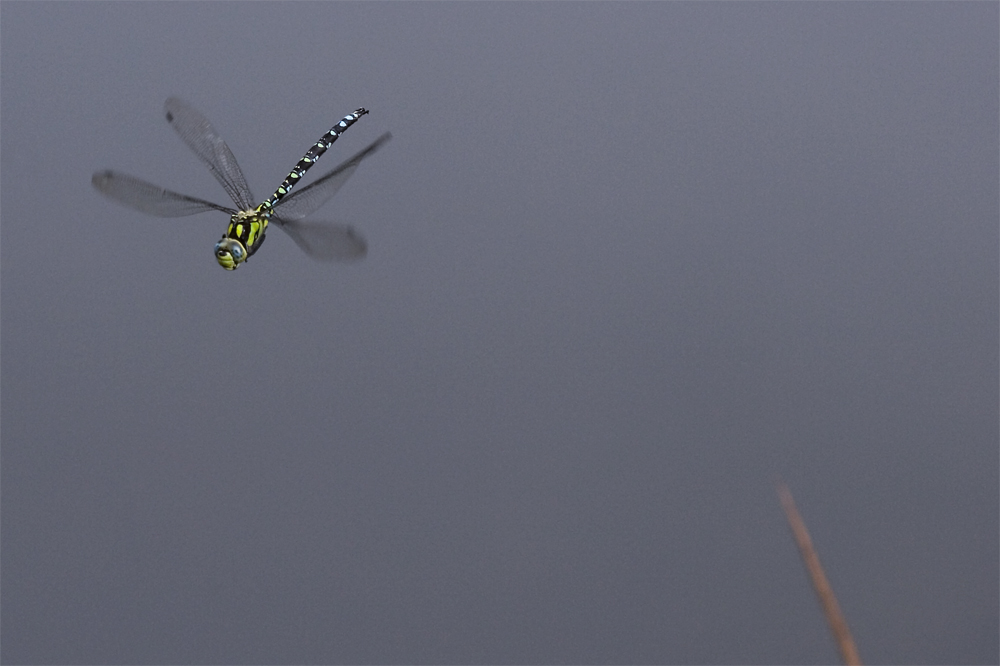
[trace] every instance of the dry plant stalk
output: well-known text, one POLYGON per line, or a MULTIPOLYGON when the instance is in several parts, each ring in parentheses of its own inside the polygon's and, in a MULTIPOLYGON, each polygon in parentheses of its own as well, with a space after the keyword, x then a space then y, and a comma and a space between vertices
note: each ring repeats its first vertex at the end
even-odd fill
POLYGON ((811 580, 820 602, 844 663, 849 666, 860 666, 861 662, 854 642, 831 587, 825 575, 804 523, 796 507, 790 491, 783 482, 778 481, 777 486, 779 497, 811 580))

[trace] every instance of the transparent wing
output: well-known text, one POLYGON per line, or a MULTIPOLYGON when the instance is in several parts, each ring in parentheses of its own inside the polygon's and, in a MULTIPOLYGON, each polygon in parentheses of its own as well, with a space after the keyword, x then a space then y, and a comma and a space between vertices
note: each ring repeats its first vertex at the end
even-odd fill
POLYGON ((391 139, 391 133, 387 132, 363 149, 312 183, 289 195, 276 204, 274 210, 284 222, 300 220, 316 210, 334 196, 355 171, 360 163, 375 152, 391 139))
POLYGON ((212 210, 217 210, 232 215, 237 211, 210 202, 171 191, 129 175, 108 170, 92 174, 92 183, 96 190, 107 197, 130 208, 159 217, 182 217, 212 210))
POLYGON ((359 260, 367 254, 367 244, 364 238, 350 226, 326 222, 288 220, 272 214, 271 221, 291 237, 294 242, 309 256, 315 260, 327 262, 334 261, 346 262, 359 260))
POLYGON ((167 120, 189 147, 209 169, 240 210, 250 210, 255 206, 254 199, 242 172, 229 148, 210 123, 203 115, 185 102, 175 97, 166 100, 164 108, 167 120))

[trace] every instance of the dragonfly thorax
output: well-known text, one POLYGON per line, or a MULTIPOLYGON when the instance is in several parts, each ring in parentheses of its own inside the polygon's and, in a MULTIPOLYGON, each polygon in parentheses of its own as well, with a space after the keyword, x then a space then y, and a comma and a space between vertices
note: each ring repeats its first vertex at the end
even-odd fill
POLYGON ((231 216, 229 225, 225 234, 215 246, 215 255, 218 262, 222 267, 228 270, 234 270, 258 249, 264 240, 271 210, 264 208, 259 208, 255 210, 246 210, 240 211, 231 216))

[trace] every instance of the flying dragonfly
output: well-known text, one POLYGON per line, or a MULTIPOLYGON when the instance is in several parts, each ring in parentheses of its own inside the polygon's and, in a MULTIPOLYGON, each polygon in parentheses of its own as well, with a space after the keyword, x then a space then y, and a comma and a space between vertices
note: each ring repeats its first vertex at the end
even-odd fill
POLYGON ((103 195, 130 208, 159 217, 181 217, 214 210, 230 215, 229 226, 213 250, 218 263, 227 270, 235 270, 261 247, 270 222, 279 227, 309 256, 320 261, 348 261, 363 257, 367 249, 364 239, 348 226, 303 220, 333 196, 354 172, 362 161, 383 146, 392 136, 388 132, 310 184, 291 194, 292 189, 319 158, 347 129, 369 111, 360 108, 343 118, 310 148, 272 195, 257 206, 244 176, 230 149, 205 117, 184 101, 171 96, 165 103, 165 117, 184 142, 208 168, 236 205, 235 209, 165 189, 130 175, 108 170, 93 173, 92 184, 103 195))

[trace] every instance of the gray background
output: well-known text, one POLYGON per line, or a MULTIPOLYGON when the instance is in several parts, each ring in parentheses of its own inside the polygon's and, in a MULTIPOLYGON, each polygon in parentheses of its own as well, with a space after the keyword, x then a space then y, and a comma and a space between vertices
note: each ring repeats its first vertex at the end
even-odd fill
POLYGON ((2 4, 2 660, 8 663, 570 663, 829 663, 838 659, 777 502, 772 481, 784 477, 798 501, 865 660, 871 663, 998 663, 998 7, 996 3, 396 4, 2 4), (244 269, 232 274, 218 268, 211 252, 227 221, 219 214, 165 221, 120 208, 91 190, 90 173, 109 166, 223 204, 226 196, 161 117, 163 100, 176 93, 204 112, 227 139, 259 198, 268 195, 311 143, 357 105, 372 109, 322 161, 320 172, 389 129, 395 136, 317 216, 354 223, 370 242, 368 259, 354 266, 312 264, 278 230, 244 269))

